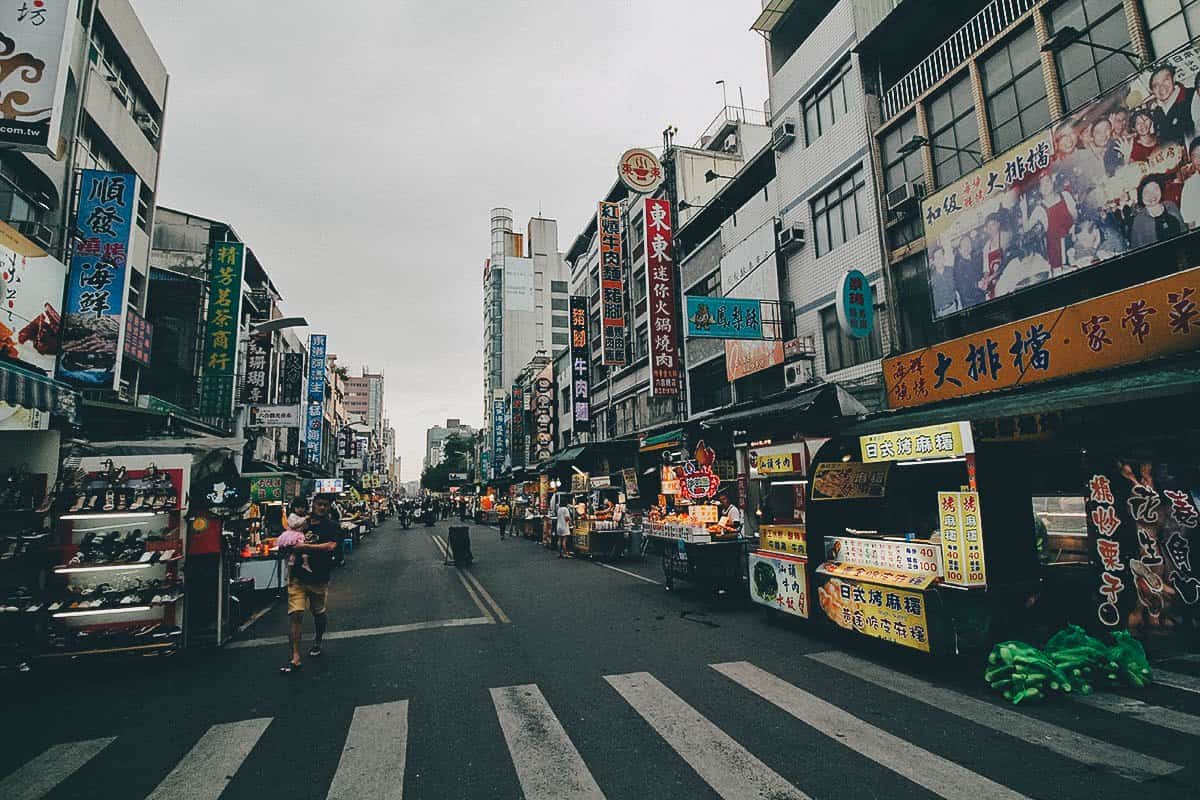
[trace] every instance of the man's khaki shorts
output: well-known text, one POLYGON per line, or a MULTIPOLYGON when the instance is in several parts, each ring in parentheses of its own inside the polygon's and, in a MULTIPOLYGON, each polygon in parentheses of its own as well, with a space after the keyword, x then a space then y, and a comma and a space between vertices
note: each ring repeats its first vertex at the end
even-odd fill
POLYGON ((326 613, 326 607, 328 584, 311 584, 302 582, 293 578, 288 581, 288 613, 302 613, 308 608, 315 615, 320 615, 326 613))

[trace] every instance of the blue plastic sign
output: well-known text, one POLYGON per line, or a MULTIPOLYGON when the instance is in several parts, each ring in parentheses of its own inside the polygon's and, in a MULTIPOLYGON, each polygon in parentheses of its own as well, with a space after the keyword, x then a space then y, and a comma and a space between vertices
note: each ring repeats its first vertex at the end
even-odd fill
POLYGON ((493 465, 497 475, 502 471, 507 457, 508 430, 506 412, 506 401, 502 393, 493 397, 493 465))
POLYGON ((757 299, 728 298, 704 296, 685 296, 687 311, 686 335, 690 337, 729 339, 763 340, 761 301, 757 299))
POLYGON ((847 336, 857 339, 865 338, 870 335, 874 325, 874 303, 872 289, 865 275, 860 270, 850 270, 843 277, 837 299, 836 311, 840 327, 847 336))
POLYGON ((304 430, 305 442, 305 461, 311 465, 320 464, 322 459, 323 437, 323 419, 327 336, 312 334, 309 339, 309 371, 305 426, 304 430))

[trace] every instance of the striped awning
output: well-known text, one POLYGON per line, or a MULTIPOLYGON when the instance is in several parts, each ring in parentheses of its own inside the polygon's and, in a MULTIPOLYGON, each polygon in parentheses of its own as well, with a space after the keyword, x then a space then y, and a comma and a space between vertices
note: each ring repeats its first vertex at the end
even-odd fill
POLYGON ((0 400, 8 404, 38 410, 65 417, 73 423, 77 420, 78 396, 72 389, 48 377, 41 376, 9 363, 0 360, 0 400))

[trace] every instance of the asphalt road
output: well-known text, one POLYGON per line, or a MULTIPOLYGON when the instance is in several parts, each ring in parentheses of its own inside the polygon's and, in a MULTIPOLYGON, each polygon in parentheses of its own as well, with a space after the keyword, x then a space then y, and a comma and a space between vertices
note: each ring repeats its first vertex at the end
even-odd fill
POLYGON ((326 652, 291 677, 277 674, 286 657, 284 609, 278 606, 223 651, 105 663, 83 661, 26 677, 8 675, 0 684, 0 798, 170 798, 174 800, 348 798, 611 798, 990 798, 1182 798, 1200 795, 1200 661, 1185 659, 1161 665, 1182 678, 1126 696, 1103 694, 1090 704, 1064 700, 1014 709, 988 694, 977 663, 941 662, 778 619, 736 597, 713 598, 683 585, 667 593, 656 561, 622 561, 609 568, 581 560, 561 561, 530 541, 498 539, 494 528, 472 527, 476 566, 465 572, 444 565, 438 541, 448 534, 446 522, 403 531, 390 522, 364 540, 334 577, 326 652))

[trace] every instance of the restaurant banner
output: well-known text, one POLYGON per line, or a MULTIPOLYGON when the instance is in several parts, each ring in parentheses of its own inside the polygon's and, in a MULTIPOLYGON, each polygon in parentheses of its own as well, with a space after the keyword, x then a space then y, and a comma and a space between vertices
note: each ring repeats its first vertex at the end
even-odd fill
POLYGON ((818 464, 814 471, 812 482, 812 497, 813 501, 852 499, 879 499, 885 496, 890 463, 870 463, 833 461, 818 464))
POLYGON ((140 187, 137 175, 93 170, 82 170, 75 228, 76 240, 71 260, 65 296, 58 375, 64 382, 91 389, 115 389, 119 385, 124 324, 128 293, 127 264, 140 187))
POLYGON ((686 336, 706 338, 763 340, 762 303, 759 299, 729 298, 689 295, 685 297, 687 312, 686 336))
POLYGON ((269 382, 271 347, 270 340, 262 341, 250 339, 247 344, 247 360, 242 392, 243 403, 263 403, 269 401, 269 382))
POLYGON ((148 368, 151 364, 153 333, 153 325, 133 309, 127 309, 124 345, 124 355, 140 365, 148 368))
POLYGON ((576 434, 591 431, 590 406, 590 368, 587 305, 587 298, 583 296, 570 296, 571 369, 571 389, 573 429, 576 434))
POLYGON ((806 562, 802 559, 784 555, 759 552, 751 552, 748 556, 752 601, 807 620, 809 616, 806 562))
POLYGON ((535 380, 534 389, 532 416, 535 428, 534 451, 534 462, 540 462, 550 458, 553 452, 554 438, 554 395, 553 364, 546 366, 535 380))
POLYGON ((932 346, 883 361, 889 408, 910 407, 1129 364, 1200 347, 1200 267, 932 346))
POLYGON ((250 495, 252 500, 256 502, 281 502, 283 498, 283 476, 272 476, 270 477, 258 477, 250 479, 250 495))
POLYGON ((4 43, 4 66, 0 73, 0 107, 3 121, 0 125, 0 146, 58 158, 63 146, 61 127, 63 121, 65 96, 78 10, 78 0, 15 0, 5 3, 0 22, 0 38, 4 43))
POLYGON ((322 462, 326 355, 327 335, 311 334, 309 338, 309 365, 306 395, 306 413, 304 431, 304 454, 306 463, 314 466, 322 462))
POLYGON ((284 405, 294 405, 300 403, 301 399, 304 381, 304 353, 285 353, 282 359, 282 373, 280 385, 280 403, 284 405))
POLYGON ((511 405, 510 416, 512 462, 514 467, 525 465, 527 449, 525 439, 525 397, 523 388, 515 385, 510 390, 511 405))
POLYGON ((301 424, 301 410, 299 405, 261 405, 253 404, 248 406, 248 427, 276 427, 299 428, 301 424))
POLYGON ((914 428, 866 435, 859 437, 863 463, 915 460, 937 458, 958 458, 975 451, 970 423, 965 422, 950 422, 914 428))
POLYGON ((242 279, 244 267, 244 245, 239 242, 218 242, 213 244, 212 261, 209 281, 204 363, 201 390, 201 415, 215 417, 228 417, 232 411, 237 363, 242 279))
POLYGON ((626 362, 627 329, 625 311, 624 269, 620 218, 622 213, 620 203, 600 201, 599 205, 597 227, 600 244, 601 331, 602 363, 607 366, 623 366, 626 362))
POLYGON ((54 372, 59 351, 63 290, 67 275, 67 267, 7 224, 0 220, 0 359, 15 360, 50 374, 54 372))
POLYGON ((679 341, 676 323, 676 310, 673 263, 673 235, 671 226, 670 201, 666 199, 647 198, 644 203, 644 235, 647 263, 646 278, 647 282, 649 355, 651 368, 651 396, 677 396, 681 393, 679 341))
POLYGON ((1200 224, 1200 172, 1188 156, 1188 146, 1196 134, 1191 107, 1194 81, 1200 72, 1200 56, 1189 46, 1175 52, 1088 103, 1061 122, 1042 131, 922 201, 934 317, 938 319, 1175 237, 1200 224))
MULTIPOLYGON (((828 618, 842 628, 928 653, 930 646, 925 604, 926 597, 924 593, 859 581, 825 571, 830 565, 824 565, 817 571, 818 585, 817 594, 820 607, 828 618)), ((870 568, 852 567, 850 571, 859 570, 866 571, 870 568)))

